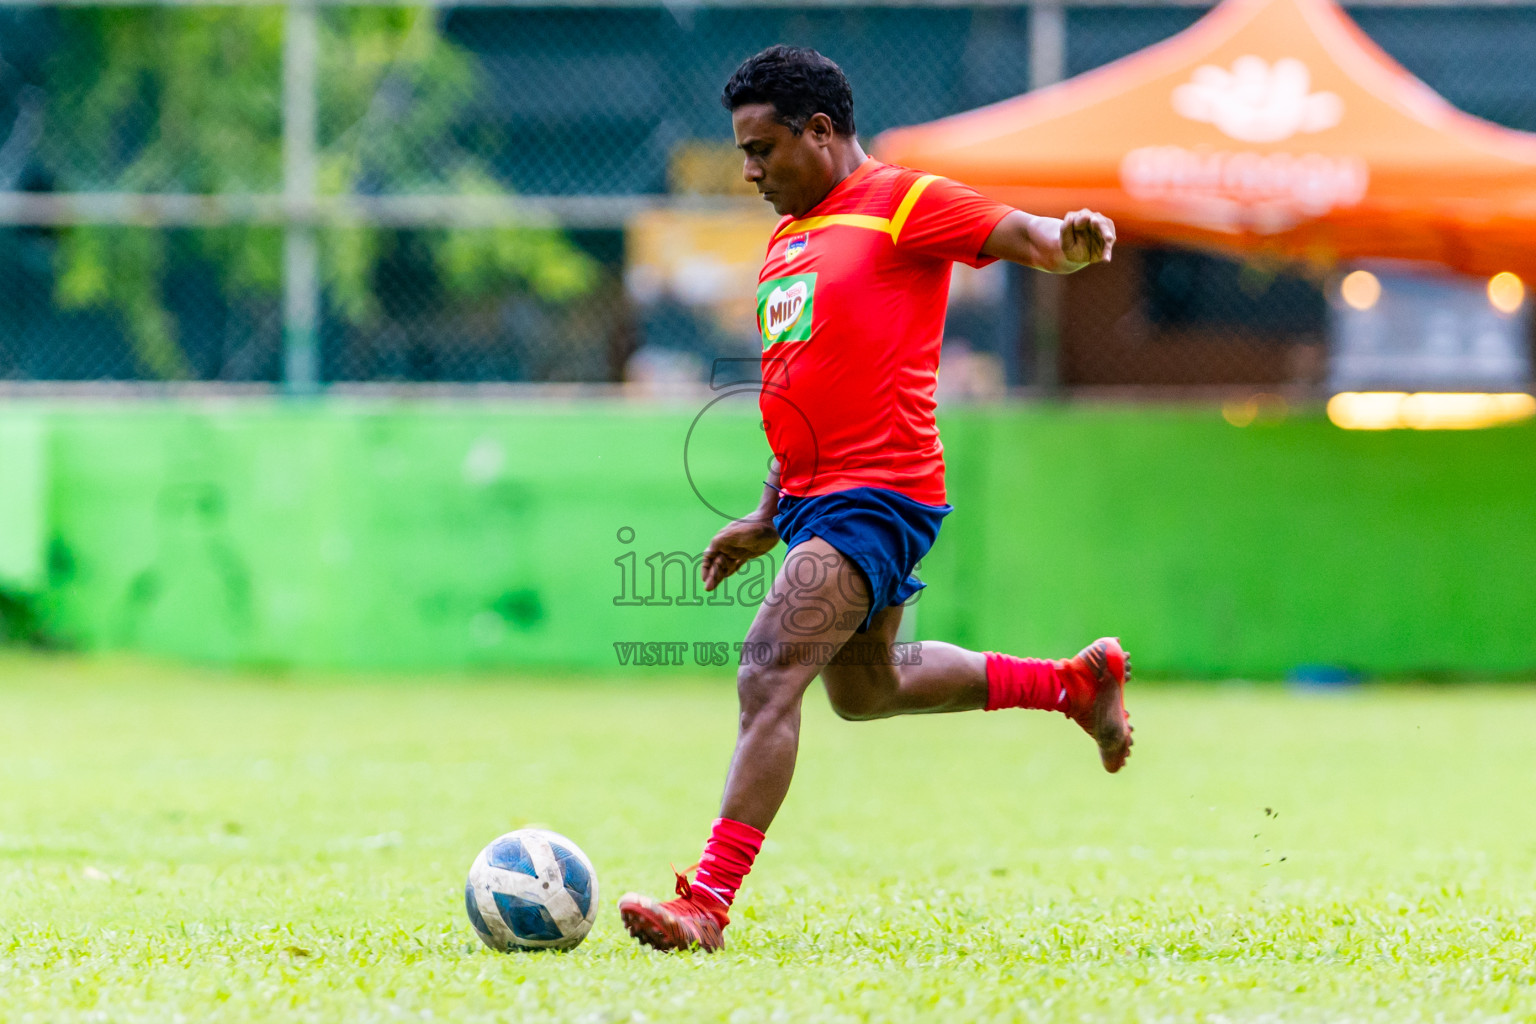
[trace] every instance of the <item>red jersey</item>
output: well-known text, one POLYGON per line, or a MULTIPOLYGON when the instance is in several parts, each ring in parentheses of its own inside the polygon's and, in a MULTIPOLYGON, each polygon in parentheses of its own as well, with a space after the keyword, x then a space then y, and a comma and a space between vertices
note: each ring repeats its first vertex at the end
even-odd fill
POLYGON ((802 218, 783 217, 775 231, 758 281, 758 323, 763 342, 763 387, 759 403, 771 449, 781 463, 780 492, 795 496, 813 496, 859 487, 884 487, 931 506, 945 503, 944 466, 935 416, 935 389, 953 261, 979 268, 993 262, 979 253, 992 230, 1012 209, 951 180, 868 159, 802 218))

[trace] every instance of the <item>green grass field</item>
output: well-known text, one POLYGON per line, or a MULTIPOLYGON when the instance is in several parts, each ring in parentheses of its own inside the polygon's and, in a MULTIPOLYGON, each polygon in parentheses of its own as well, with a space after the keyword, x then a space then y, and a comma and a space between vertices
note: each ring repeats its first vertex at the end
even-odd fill
POLYGON ((812 694, 796 787, 744 892, 723 954, 666 956, 636 947, 622 932, 613 903, 626 888, 667 889, 668 863, 691 864, 713 814, 734 725, 732 686, 648 675, 628 680, 481 678, 444 680, 265 678, 142 664, 7 657, 0 671, 0 1020, 629 1021, 992 1020, 1111 1021, 1536 1020, 1536 745, 1536 692, 1525 688, 1385 689, 1322 696, 1265 688, 1139 687, 1131 704, 1140 742, 1125 774, 1104 776, 1089 741, 1058 716, 1019 712, 843 724, 812 694), (508 827, 542 822, 577 839, 599 867, 603 907, 590 940, 571 954, 497 954, 482 947, 463 918, 463 874, 480 846, 508 827))

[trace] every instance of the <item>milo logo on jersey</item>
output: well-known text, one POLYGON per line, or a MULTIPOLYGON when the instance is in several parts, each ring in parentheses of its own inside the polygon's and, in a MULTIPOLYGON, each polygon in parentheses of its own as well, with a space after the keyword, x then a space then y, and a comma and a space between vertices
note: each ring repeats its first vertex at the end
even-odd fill
POLYGON ((811 273, 780 277, 761 283, 757 295, 758 321, 765 349, 779 342, 807 341, 810 337, 813 319, 814 294, 817 274, 811 273))

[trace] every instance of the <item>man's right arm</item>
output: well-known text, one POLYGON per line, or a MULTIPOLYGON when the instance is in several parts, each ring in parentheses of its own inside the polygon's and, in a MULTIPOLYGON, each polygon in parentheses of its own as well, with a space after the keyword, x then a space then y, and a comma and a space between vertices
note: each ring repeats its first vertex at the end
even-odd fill
POLYGON ((701 575, 706 591, 713 591, 720 582, 732 575, 745 563, 770 551, 780 539, 773 523, 779 494, 780 466, 776 458, 771 464, 758 507, 746 517, 730 522, 716 534, 704 553, 701 565, 701 575))
POLYGON ((758 507, 753 514, 754 518, 765 517, 770 523, 776 511, 779 494, 781 474, 780 461, 774 457, 770 462, 768 475, 764 482, 764 489, 758 507))

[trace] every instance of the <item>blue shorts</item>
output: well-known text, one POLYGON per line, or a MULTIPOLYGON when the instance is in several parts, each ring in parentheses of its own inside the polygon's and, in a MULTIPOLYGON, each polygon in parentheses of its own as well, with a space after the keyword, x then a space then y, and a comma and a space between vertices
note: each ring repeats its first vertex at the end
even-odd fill
POLYGON ((820 537, 857 566, 870 589, 870 610, 857 631, 866 633, 874 616, 889 606, 904 604, 925 585, 911 572, 938 537, 942 519, 953 510, 950 505, 928 506, 891 490, 862 487, 811 497, 780 496, 773 524, 790 551, 811 537, 820 537))

